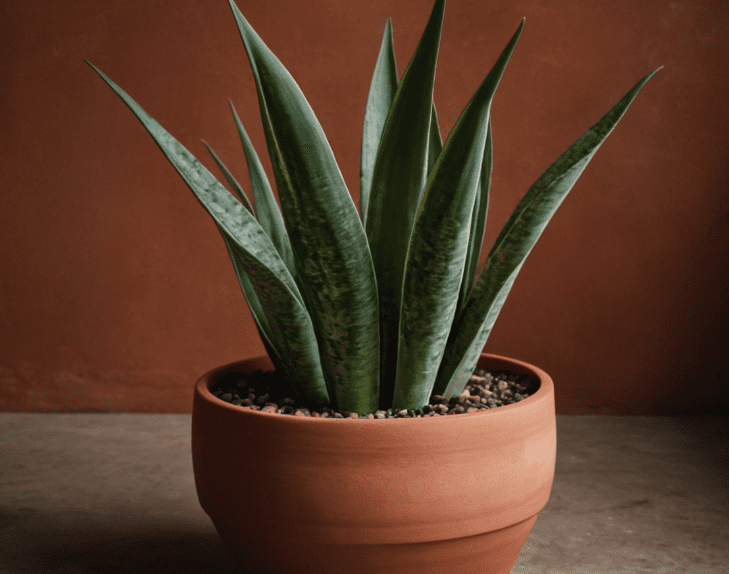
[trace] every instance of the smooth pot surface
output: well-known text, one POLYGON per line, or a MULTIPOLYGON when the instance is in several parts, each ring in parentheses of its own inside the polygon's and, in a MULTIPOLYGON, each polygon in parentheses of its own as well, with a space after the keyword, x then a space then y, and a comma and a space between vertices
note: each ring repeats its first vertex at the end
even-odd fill
POLYGON ((192 424, 192 455, 199 502, 218 527, 242 529, 255 539, 272 535, 294 543, 316 543, 340 545, 419 543, 468 537, 500 529, 532 520, 547 502, 552 485, 556 451, 556 432, 553 382, 546 373, 530 364, 484 353, 479 361, 479 367, 532 375, 541 381, 538 392, 518 403, 469 414, 399 419, 327 419, 264 413, 229 404, 214 397, 209 389, 220 373, 273 369, 267 356, 223 366, 200 377, 195 389, 192 424))

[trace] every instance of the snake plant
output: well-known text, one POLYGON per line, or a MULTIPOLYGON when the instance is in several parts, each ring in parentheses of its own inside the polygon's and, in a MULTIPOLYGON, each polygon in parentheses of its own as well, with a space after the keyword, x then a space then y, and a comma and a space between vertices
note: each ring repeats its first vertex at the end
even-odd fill
POLYGON ((491 105, 496 89, 521 34, 523 21, 459 118, 443 144, 433 101, 433 87, 445 0, 437 0, 410 63, 398 81, 390 22, 388 18, 364 113, 358 213, 319 121, 296 82, 231 1, 230 5, 253 71, 266 141, 281 207, 280 211, 265 172, 235 109, 231 106, 250 176, 253 204, 218 156, 206 145, 238 200, 210 171, 98 68, 87 62, 135 114, 217 224, 263 342, 276 369, 306 403, 364 414, 381 408, 420 409, 434 394, 454 396, 464 389, 508 293, 529 252, 570 189, 655 70, 640 81, 609 111, 576 141, 533 183, 499 234, 479 274, 478 267, 484 235, 492 166, 491 105))

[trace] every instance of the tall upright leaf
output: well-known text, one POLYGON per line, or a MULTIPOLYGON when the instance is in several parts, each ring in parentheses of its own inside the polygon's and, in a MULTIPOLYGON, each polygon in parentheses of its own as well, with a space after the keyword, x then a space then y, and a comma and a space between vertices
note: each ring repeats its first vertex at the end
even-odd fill
POLYGON ((122 89, 91 63, 87 62, 124 102, 140 121, 227 238, 251 281, 268 320, 272 336, 282 362, 278 365, 289 379, 293 387, 300 389, 303 397, 316 404, 327 404, 329 399, 312 323, 295 282, 268 236, 250 212, 183 146, 174 138, 122 89))
MULTIPOLYGON (((370 193, 373 169, 385 122, 396 93, 398 82, 392 32, 391 18, 387 20, 380 51, 371 83, 364 120, 360 174, 360 210, 363 218, 367 211, 367 206, 370 193)), ((442 148, 442 140, 438 123, 436 109, 433 102, 428 145, 428 153, 426 174, 430 172, 442 148)))
POLYGON ((268 234, 291 273, 296 278, 295 264, 294 257, 289 237, 267 176, 249 137, 231 101, 229 103, 240 137, 244 151, 253 193, 257 219, 263 228, 268 234))
POLYGON ((640 81, 604 116, 564 152, 531 187, 507 222, 497 238, 474 288, 456 322, 450 336, 433 393, 449 396, 460 393, 467 382, 515 278, 529 253, 553 215, 599 148, 623 116, 641 89, 660 68, 658 68, 640 81))
POLYGON ((387 18, 381 46, 371 83, 364 118, 360 171, 360 210, 363 221, 367 211, 367 207, 369 198, 375 161, 385 123, 397 89, 398 81, 394 49, 391 19, 387 18))
POLYGON ((463 278, 459 295, 457 314, 461 311, 472 288, 477 271, 485 232, 488 209, 490 187, 493 162, 492 155, 492 141, 491 122, 489 121, 478 192, 475 199, 472 214, 471 226, 463 278))
POLYGON ((491 103, 497 87, 523 29, 523 20, 509 43, 459 118, 437 160, 429 178, 423 201, 415 220, 407 257, 403 290, 397 354, 397 374, 393 405, 395 409, 420 408, 428 403, 454 317, 468 249, 473 208, 479 185, 488 130, 491 103))
POLYGON ((435 4, 419 44, 399 84, 384 127, 373 170, 371 190, 365 216, 365 227, 377 278, 380 312, 381 354, 381 404, 388 404, 392 396, 397 365, 397 336, 405 260, 413 222, 426 180, 428 145, 433 97, 433 86, 445 4, 445 0, 436 0, 435 4))
POLYGON ((313 319, 326 380, 339 408, 360 413, 376 410, 378 403, 379 381, 379 333, 377 291, 374 270, 365 234, 358 214, 325 135, 314 113, 294 79, 248 23, 232 0, 229 0, 254 73, 268 145, 273 162, 278 164, 276 174, 279 197, 287 227, 296 238, 292 245, 307 304, 313 319))

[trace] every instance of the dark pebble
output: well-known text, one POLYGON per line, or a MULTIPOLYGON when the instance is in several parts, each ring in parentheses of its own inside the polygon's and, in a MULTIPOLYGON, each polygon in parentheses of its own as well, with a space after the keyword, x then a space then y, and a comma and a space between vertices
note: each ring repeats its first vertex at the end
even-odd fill
POLYGON ((327 407, 319 407, 315 410, 301 406, 297 407, 297 400, 292 390, 284 385, 276 378, 275 373, 258 371, 243 379, 223 382, 211 392, 223 401, 245 408, 291 416, 304 416, 322 418, 382 419, 387 418, 419 418, 469 413, 514 403, 523 400, 535 392, 538 387, 529 377, 505 372, 488 372, 477 369, 460 395, 449 397, 433 395, 428 405, 420 409, 377 410, 373 413, 359 414, 346 411, 335 411, 327 407))

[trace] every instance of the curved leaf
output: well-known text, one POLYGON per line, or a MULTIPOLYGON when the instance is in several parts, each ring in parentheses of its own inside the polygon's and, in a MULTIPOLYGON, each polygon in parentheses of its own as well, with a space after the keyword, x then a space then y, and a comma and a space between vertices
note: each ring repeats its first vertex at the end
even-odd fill
POLYGON ((314 113, 294 79, 247 22, 234 2, 229 0, 254 73, 269 150, 274 164, 279 196, 306 301, 316 329, 322 365, 333 399, 338 408, 361 413, 374 411, 378 405, 379 379, 379 336, 377 290, 373 265, 363 227, 328 142, 314 113))
POLYGON ((397 374, 393 405, 395 409, 420 408, 428 403, 455 314, 468 249, 473 208, 479 185, 488 130, 491 103, 497 87, 523 29, 523 20, 509 43, 459 118, 439 155, 429 179, 422 203, 415 220, 407 257, 403 290, 397 356, 397 374))
POLYGON ((232 103, 228 101, 230 106, 243 146, 254 198, 257 219, 263 228, 268 234, 292 275, 296 277, 294 257, 287 231, 280 211, 264 169, 241 121, 232 103))
POLYGON ((252 205, 240 185, 218 156, 205 140, 201 140, 211 155, 226 179, 233 189, 243 202, 243 204, 250 213, 255 215, 252 205))
MULTIPOLYGON (((252 316, 256 324, 261 339, 268 355, 276 366, 281 363, 280 355, 273 344, 271 329, 267 318, 253 286, 244 269, 241 259, 237 255, 233 244, 222 229, 218 226, 232 262, 242 290, 252 316)), ((230 172, 211 147, 203 140, 204 144, 229 183, 236 192, 249 212, 255 216, 253 207, 241 187, 230 172)))
POLYGON ((373 170, 371 190, 364 221, 377 279, 380 309, 381 359, 381 383, 380 387, 381 405, 389 405, 393 393, 397 364, 398 327, 402 286, 407 249, 415 216, 426 181, 429 136, 433 97, 433 85, 445 4, 445 0, 436 0, 428 22, 415 52, 399 84, 384 127, 373 170))
POLYGON ((658 68, 640 81, 604 116, 563 153, 544 173, 528 191, 498 236, 474 288, 454 326, 438 376, 433 393, 449 396, 460 393, 467 383, 490 332, 512 285, 527 256, 554 214, 598 149, 620 120, 641 89, 660 68, 658 68))
POLYGON ((329 400, 312 324, 297 287, 275 247, 252 214, 223 187, 207 169, 124 91, 91 63, 87 62, 125 103, 140 121, 213 219, 219 228, 231 241, 226 243, 232 247, 251 281, 269 322, 272 338, 281 360, 284 373, 293 387, 299 390, 299 395, 316 404, 327 404, 329 400))

